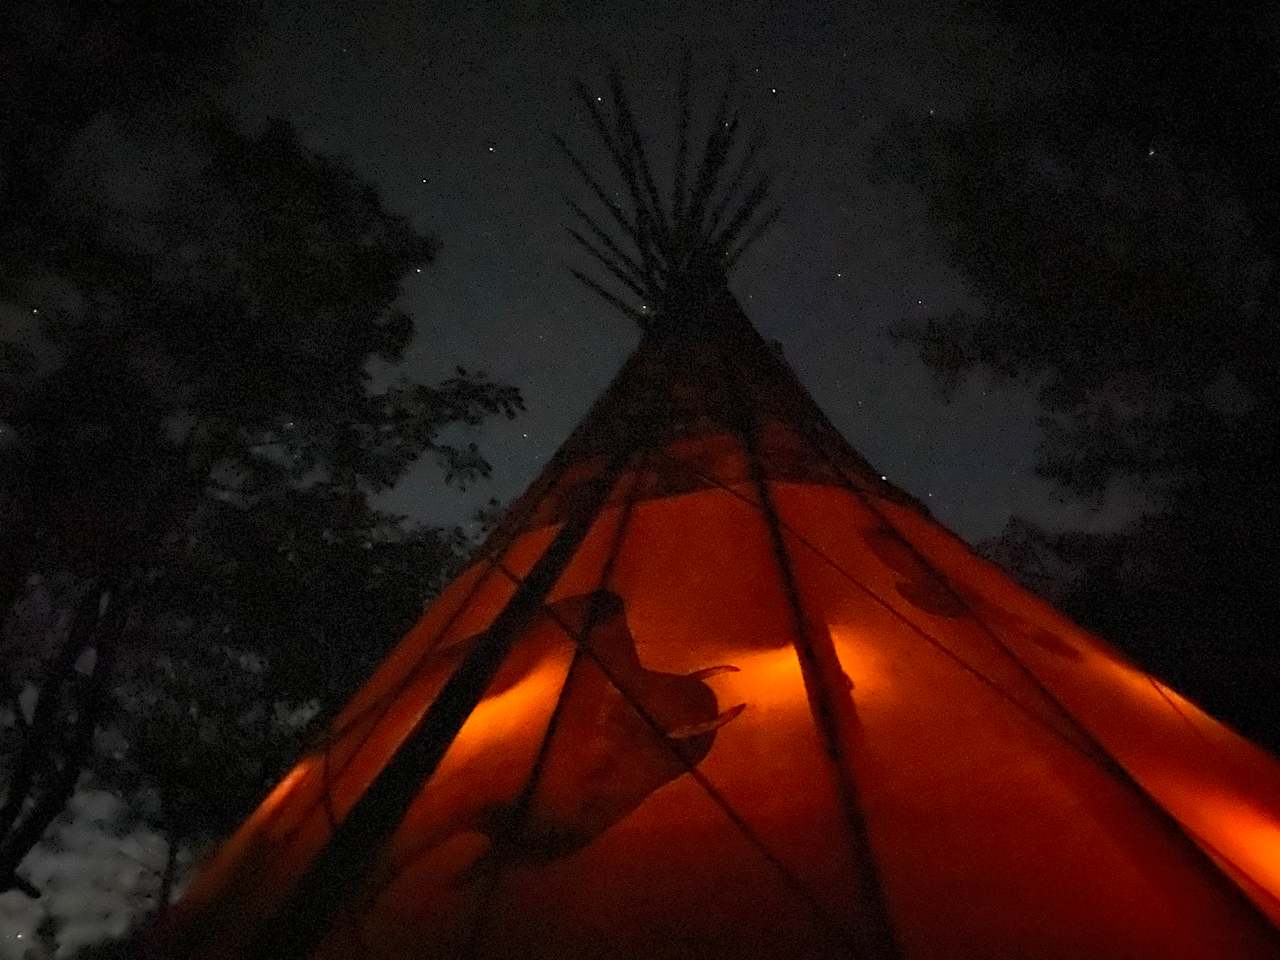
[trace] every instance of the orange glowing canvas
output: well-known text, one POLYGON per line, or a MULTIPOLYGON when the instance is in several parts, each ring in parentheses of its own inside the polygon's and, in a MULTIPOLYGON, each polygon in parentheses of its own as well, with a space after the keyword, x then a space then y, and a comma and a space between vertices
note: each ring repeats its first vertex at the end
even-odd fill
POLYGON ((157 943, 159 953, 195 960, 481 958, 736 960, 747 958, 1041 958, 1274 958, 1280 955, 1280 765, 1024 589, 935 522, 923 506, 882 480, 836 433, 773 348, 757 335, 723 284, 722 259, 686 274, 612 385, 472 562, 435 601, 314 747, 204 867, 157 943))

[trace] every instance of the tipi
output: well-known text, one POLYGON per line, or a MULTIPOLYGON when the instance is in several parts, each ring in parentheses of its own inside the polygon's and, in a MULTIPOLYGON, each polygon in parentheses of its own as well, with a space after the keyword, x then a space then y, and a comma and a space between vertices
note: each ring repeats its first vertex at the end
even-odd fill
POLYGON ((203 960, 502 958, 963 960, 967 958, 1280 958, 1280 768, 1272 759, 986 563, 862 460, 832 428, 776 351, 756 334, 725 285, 726 270, 764 225, 768 179, 753 174, 754 148, 731 162, 739 124, 722 99, 700 159, 687 174, 690 109, 683 85, 674 187, 663 203, 617 80, 609 114, 581 89, 581 99, 623 178, 625 207, 564 147, 631 247, 575 207, 593 240, 574 234, 639 301, 635 306, 583 277, 644 328, 640 345, 593 409, 475 557, 302 759, 204 869, 158 941, 162 955, 203 960))

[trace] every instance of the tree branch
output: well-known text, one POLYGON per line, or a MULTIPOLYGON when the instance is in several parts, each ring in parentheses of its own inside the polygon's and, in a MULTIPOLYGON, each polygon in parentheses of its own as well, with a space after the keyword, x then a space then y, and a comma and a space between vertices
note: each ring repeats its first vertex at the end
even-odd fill
MULTIPOLYGON (((0 891, 17 888, 29 896, 39 896, 39 891, 16 875, 17 869, 48 828, 64 809, 79 782, 85 759, 92 747, 94 732, 107 700, 114 669, 117 642, 125 624, 125 605, 112 595, 106 617, 98 624, 96 615, 103 597, 109 590, 91 590, 78 609, 77 622, 86 608, 93 609, 95 630, 90 628, 86 631, 93 639, 97 654, 92 673, 84 683, 85 691, 71 738, 60 766, 53 770, 44 791, 16 825, 11 824, 0 846, 0 891), (89 598, 96 602, 89 608, 89 598)), ((20 808, 25 805, 25 795, 16 799, 20 808)), ((60 654, 58 661, 65 659, 68 642, 60 654)), ((45 757, 45 765, 53 768, 52 757, 45 757)), ((78 655, 70 660, 73 667, 78 655)), ((81 633, 73 627, 72 634, 81 633)), ((6 808, 15 798, 11 796, 6 808)))
MULTIPOLYGON (((98 619, 102 592, 95 587, 88 590, 78 605, 70 628, 57 654, 46 668, 31 722, 26 725, 22 747, 15 763, 4 804, 0 809, 0 837, 8 837, 15 827, 42 767, 49 767, 53 761, 53 731, 62 690, 69 680, 79 657, 89 643, 98 619)), ((21 716, 20 703, 17 709, 21 716)))

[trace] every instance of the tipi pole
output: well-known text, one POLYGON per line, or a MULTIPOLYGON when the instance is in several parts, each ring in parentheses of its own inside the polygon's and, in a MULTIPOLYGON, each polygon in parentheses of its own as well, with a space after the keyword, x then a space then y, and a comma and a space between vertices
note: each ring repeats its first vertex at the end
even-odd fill
POLYGON ((428 780, 490 684, 519 633, 532 620, 589 531, 619 476, 643 441, 638 430, 619 431, 629 442, 612 456, 595 480, 584 486, 574 500, 564 524, 507 603, 454 672, 401 747, 337 827, 329 841, 299 879, 277 912, 261 926, 245 960, 304 960, 318 946, 344 901, 355 895, 375 859, 402 820, 410 804, 428 780))
POLYGON ((478 956, 481 942, 488 929, 494 900, 501 882, 501 871, 511 856, 508 846, 523 830, 536 792, 557 734, 575 672, 588 647, 589 639, 599 623, 603 607, 598 597, 609 588, 615 566, 628 530, 648 459, 647 451, 638 458, 630 488, 623 504, 593 600, 588 607, 586 620, 580 630, 569 629, 567 624, 552 615, 567 636, 574 644, 574 651, 529 773, 511 809, 508 825, 499 838, 495 838, 492 848, 496 853, 460 960, 473 960, 478 956))
MULTIPOLYGON (((810 424, 801 423, 806 440, 842 481, 841 485, 888 531, 965 611, 991 643, 1006 657, 1033 688, 1082 739, 1086 748, 1083 752, 1097 762, 1151 814, 1175 844, 1197 865, 1204 868, 1225 897, 1263 925, 1280 949, 1280 932, 1267 914, 1214 859, 1220 855, 1205 848, 1202 841, 1166 807, 1068 707, 1024 660, 987 623, 941 569, 910 540, 848 475, 810 424)), ((785 362, 782 367, 790 379, 803 391, 796 375, 785 362)), ((1258 889, 1266 889, 1245 871, 1241 874, 1258 889)), ((930 516, 930 521, 956 539, 956 535, 930 516)), ((825 416, 815 406, 817 421, 825 424, 825 416)), ((826 423, 827 435, 840 435, 826 423)))
POLYGON ((854 954, 861 960, 899 960, 903 957, 885 900, 881 878, 863 814, 843 726, 858 722, 850 693, 840 688, 847 682, 829 636, 818 633, 805 610, 777 512, 759 454, 756 438, 757 419, 744 395, 731 361, 721 353, 726 383, 733 396, 734 429, 744 447, 751 482, 759 501, 793 622, 794 644, 813 718, 833 769, 835 786, 850 835, 858 900, 863 909, 852 928, 854 954), (839 703, 841 696, 849 703, 839 703))

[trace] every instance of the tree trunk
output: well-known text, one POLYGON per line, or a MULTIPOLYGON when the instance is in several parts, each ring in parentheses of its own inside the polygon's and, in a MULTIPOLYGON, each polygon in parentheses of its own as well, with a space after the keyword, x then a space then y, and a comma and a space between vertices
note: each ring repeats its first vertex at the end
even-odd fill
POLYGON ((153 919, 156 923, 162 921, 170 907, 177 871, 177 843, 171 835, 166 835, 166 858, 161 877, 153 919))
POLYGON ((50 665, 0 817, 0 892, 15 888, 33 897, 39 892, 15 875, 19 866, 64 808, 79 782, 85 759, 92 749, 94 732, 107 701, 114 669, 117 640, 125 625, 126 609, 108 586, 90 590, 80 604, 66 641, 50 665), (97 652, 92 674, 78 685, 84 688, 71 733, 58 748, 59 710, 63 691, 73 687, 75 666, 81 654, 92 646, 97 652), (103 612, 104 598, 109 606, 103 612))

